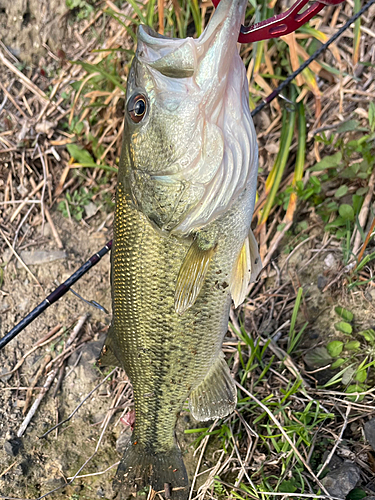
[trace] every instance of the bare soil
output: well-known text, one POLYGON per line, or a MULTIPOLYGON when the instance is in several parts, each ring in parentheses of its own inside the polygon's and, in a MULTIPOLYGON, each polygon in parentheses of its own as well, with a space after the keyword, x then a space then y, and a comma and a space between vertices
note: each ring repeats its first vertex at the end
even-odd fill
MULTIPOLYGON (((117 463, 130 432, 129 426, 120 418, 126 406, 131 410, 131 387, 123 370, 118 369, 109 381, 99 388, 70 421, 43 439, 39 439, 46 431, 66 418, 104 377, 96 363, 111 316, 89 306, 69 292, 0 352, 0 450, 0 494, 7 497, 35 499, 66 483, 94 452, 106 419, 110 418, 110 425, 104 435, 98 452, 81 474, 98 473, 117 463), (59 354, 77 318, 88 315, 74 349, 65 364, 61 386, 56 395, 53 394, 57 384, 57 378, 21 438, 17 438, 18 431, 25 417, 24 412, 26 391, 35 377, 46 356, 59 354), (58 325, 66 327, 67 332, 54 341, 29 353, 44 335, 58 325), (125 403, 113 412, 114 394, 120 385, 121 392, 127 392, 125 403), (16 373, 4 376, 26 355, 25 361, 16 373), (18 453, 11 453, 13 444, 18 453), (123 432, 122 440, 116 444, 123 432)), ((91 226, 70 222, 55 212, 53 221, 65 247, 66 259, 28 267, 42 287, 37 285, 23 268, 18 267, 15 260, 5 261, 6 269, 0 302, 1 335, 9 330, 56 286, 56 281, 61 283, 110 239, 110 229, 96 230, 105 219, 101 213, 90 221, 91 226)), ((110 271, 109 255, 79 281, 73 289, 87 300, 94 300, 110 312, 111 306, 109 277, 110 271)), ((74 494, 87 499, 112 498, 111 479, 115 472, 115 468, 106 474, 82 478, 54 493, 53 499, 74 499, 74 494)), ((178 438, 190 477, 194 474, 196 460, 193 456, 194 450, 190 445, 194 438, 184 434, 184 429, 201 426, 186 412, 181 415, 177 430, 178 438)), ((55 251, 56 243, 47 224, 36 248, 49 254, 55 251)), ((10 253, 4 252, 7 260, 10 253)))
POLYGON ((64 48, 67 32, 67 9, 64 1, 56 0, 0 0, 0 39, 16 57, 21 59, 24 63, 34 63, 37 67, 40 62, 40 58, 46 55, 49 48, 56 52, 64 48))

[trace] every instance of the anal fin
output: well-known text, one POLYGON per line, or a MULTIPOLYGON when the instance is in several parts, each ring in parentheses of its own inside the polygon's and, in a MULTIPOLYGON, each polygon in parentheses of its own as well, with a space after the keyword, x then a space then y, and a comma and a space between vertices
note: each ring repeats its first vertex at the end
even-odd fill
POLYGON ((189 407, 192 414, 195 419, 201 421, 225 417, 233 411, 236 405, 237 399, 237 393, 234 381, 230 373, 229 368, 222 353, 220 354, 211 367, 206 377, 191 393, 189 399, 189 407))
POLYGON ((187 253, 181 266, 177 280, 175 292, 175 309, 178 314, 182 314, 193 305, 199 294, 202 288, 215 247, 213 246, 207 249, 201 249, 198 244, 197 240, 194 240, 187 253))
POLYGON ((109 328, 107 336, 98 361, 98 364, 100 367, 105 366, 117 366, 122 367, 122 365, 115 353, 116 351, 113 338, 114 334, 112 324, 109 328))
POLYGON ((235 307, 236 308, 244 301, 249 283, 255 281, 262 268, 262 265, 258 250, 258 246, 252 231, 250 230, 249 234, 244 243, 237 260, 230 282, 230 288, 235 307))

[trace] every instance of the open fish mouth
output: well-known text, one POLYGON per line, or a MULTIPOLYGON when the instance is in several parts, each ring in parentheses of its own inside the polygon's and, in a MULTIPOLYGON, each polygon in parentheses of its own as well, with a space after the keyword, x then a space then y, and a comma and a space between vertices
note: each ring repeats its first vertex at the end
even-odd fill
POLYGON ((138 32, 138 46, 137 57, 144 63, 156 69, 165 76, 179 78, 194 77, 199 86, 204 86, 211 78, 219 79, 227 73, 232 58, 237 49, 237 41, 248 0, 222 0, 218 6, 201 36, 197 39, 189 38, 185 39, 171 38, 159 34, 147 26, 141 25, 138 32))
POLYGON ((237 41, 248 0, 221 0, 206 28, 199 38, 176 39, 160 35, 147 26, 140 26, 138 34, 138 45, 128 82, 128 99, 140 92, 144 94, 148 104, 148 114, 137 128, 130 123, 129 132, 134 131, 130 141, 129 155, 133 165, 133 197, 137 205, 159 228, 182 235, 192 233, 225 213, 233 203, 251 184, 250 197, 255 193, 257 166, 257 151, 256 136, 249 110, 247 81, 245 68, 239 54, 237 41), (160 208, 160 202, 153 200, 164 198, 167 191, 171 193, 171 200, 167 208, 160 208))

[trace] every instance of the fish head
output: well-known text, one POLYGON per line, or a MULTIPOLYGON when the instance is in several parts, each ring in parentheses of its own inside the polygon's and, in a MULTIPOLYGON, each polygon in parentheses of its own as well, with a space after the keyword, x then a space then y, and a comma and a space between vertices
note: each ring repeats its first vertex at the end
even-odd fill
POLYGON ((161 229, 180 234, 189 234, 206 225, 226 212, 233 203, 251 185, 254 198, 255 192, 257 165, 257 151, 256 138, 248 103, 248 87, 245 68, 238 52, 237 40, 247 4, 247 0, 222 0, 199 39, 188 38, 184 39, 169 38, 158 34, 146 26, 140 26, 138 33, 138 44, 129 75, 127 87, 123 153, 119 174, 127 176, 133 200, 142 212, 161 229))

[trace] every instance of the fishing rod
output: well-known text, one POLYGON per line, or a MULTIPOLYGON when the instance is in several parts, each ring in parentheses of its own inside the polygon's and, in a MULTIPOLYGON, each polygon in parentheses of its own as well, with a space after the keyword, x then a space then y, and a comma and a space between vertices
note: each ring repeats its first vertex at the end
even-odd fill
MULTIPOLYGON (((246 43, 259 40, 259 35, 266 39, 273 38, 287 34, 300 27, 302 16, 305 20, 302 25, 318 12, 310 8, 317 9, 316 4, 319 4, 319 10, 326 5, 338 5, 343 0, 323 0, 315 3, 308 9, 299 15, 300 10, 309 0, 298 0, 296 4, 290 9, 284 13, 246 28, 242 26, 239 41, 246 43), (314 14, 310 15, 313 10, 314 14)), ((72 286, 85 274, 100 261, 102 257, 108 253, 112 247, 112 239, 100 250, 96 253, 72 275, 63 283, 60 285, 25 317, 4 336, 0 340, 0 350, 19 334, 22 330, 38 317, 41 313, 67 293, 72 286)), ((261 110, 280 94, 281 91, 291 83, 294 78, 298 75, 323 52, 354 22, 375 3, 375 0, 371 0, 355 14, 324 44, 317 50, 295 71, 291 74, 268 96, 251 112, 252 117, 256 116, 261 110)), ((221 0, 213 0, 215 8, 221 0)))
POLYGON ((0 350, 16 336, 27 326, 51 305, 54 303, 67 293, 72 286, 86 273, 101 260, 103 256, 107 254, 112 247, 112 239, 100 250, 96 253, 72 275, 63 283, 60 285, 25 317, 8 333, 0 339, 0 350))

